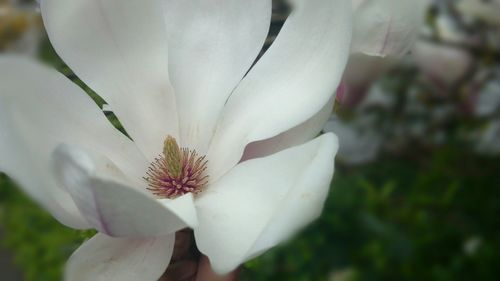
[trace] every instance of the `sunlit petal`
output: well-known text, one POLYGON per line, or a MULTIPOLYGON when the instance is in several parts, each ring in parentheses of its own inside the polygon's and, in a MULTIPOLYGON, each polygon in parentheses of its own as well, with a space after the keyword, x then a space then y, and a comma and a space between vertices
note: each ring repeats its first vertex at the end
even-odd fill
POLYGON ((201 252, 208 256, 214 269, 221 274, 230 272, 243 262, 262 253, 287 238, 299 229, 319 216, 326 198, 333 172, 334 156, 337 149, 337 141, 333 134, 327 134, 307 143, 264 158, 249 160, 238 165, 217 182, 196 201, 200 224, 195 230, 196 242, 201 252))

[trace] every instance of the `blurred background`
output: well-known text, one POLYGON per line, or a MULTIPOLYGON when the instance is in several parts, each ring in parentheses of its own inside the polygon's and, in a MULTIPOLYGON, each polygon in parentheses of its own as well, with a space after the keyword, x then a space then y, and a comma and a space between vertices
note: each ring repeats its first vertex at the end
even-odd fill
MULTIPOLYGON (((334 111, 324 130, 336 132, 341 144, 330 195, 322 217, 293 240, 244 265, 241 280, 315 280, 338 281, 375 280, 498 280, 496 267, 500 262, 500 71, 500 1, 466 0, 423 0, 426 12, 413 11, 412 16, 422 20, 411 39, 412 44, 398 53, 375 56, 360 52, 351 55, 342 84, 338 89, 334 111)), ((18 190, 5 175, 0 174, 0 281, 58 281, 66 259, 93 232, 80 232, 63 227, 18 190)), ((82 83, 56 55, 46 37, 36 1, 0 0, 0 53, 20 53, 40 59, 52 65, 84 88, 102 108, 104 102, 82 83)), ((287 16, 286 6, 276 0, 272 25, 266 47, 271 44, 287 16)), ((405 15, 395 15, 394 22, 405 20, 405 15)), ((106 114, 117 127, 118 123, 111 113, 106 114)))

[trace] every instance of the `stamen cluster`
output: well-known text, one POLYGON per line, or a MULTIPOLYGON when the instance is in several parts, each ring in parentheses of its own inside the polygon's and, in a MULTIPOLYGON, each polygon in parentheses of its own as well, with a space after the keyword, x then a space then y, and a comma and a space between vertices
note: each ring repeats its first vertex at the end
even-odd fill
POLYGON ((207 163, 206 156, 198 156, 196 151, 185 148, 180 148, 174 137, 168 136, 164 143, 164 148, 163 152, 150 166, 147 172, 147 177, 143 177, 148 183, 148 189, 155 195, 159 197, 172 199, 188 193, 192 193, 196 194, 202 191, 208 182, 208 175, 206 175, 207 163))

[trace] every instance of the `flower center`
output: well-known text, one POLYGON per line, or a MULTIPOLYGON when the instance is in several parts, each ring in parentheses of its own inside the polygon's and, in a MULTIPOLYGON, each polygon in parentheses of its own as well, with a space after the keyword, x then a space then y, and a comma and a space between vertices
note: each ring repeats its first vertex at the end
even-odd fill
POLYGON ((168 198, 172 199, 188 193, 198 194, 208 184, 208 177, 205 173, 208 161, 205 160, 206 156, 198 156, 195 150, 190 150, 187 148, 180 148, 175 138, 168 136, 164 143, 163 153, 151 163, 145 178, 149 186, 148 188, 153 194, 162 198, 168 198))

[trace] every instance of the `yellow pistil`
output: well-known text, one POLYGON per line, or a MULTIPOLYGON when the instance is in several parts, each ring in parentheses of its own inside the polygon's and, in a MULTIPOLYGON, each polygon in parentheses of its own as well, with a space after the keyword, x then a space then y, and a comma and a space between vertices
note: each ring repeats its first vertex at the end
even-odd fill
POLYGON ((196 194, 202 191, 208 182, 208 175, 205 174, 208 162, 205 156, 198 156, 196 151, 185 148, 180 148, 174 137, 168 136, 164 142, 163 152, 150 166, 147 173, 147 177, 144 178, 147 182, 149 186, 148 190, 159 197, 172 199, 187 193, 191 193, 196 194))
POLYGON ((168 136, 164 142, 164 147, 163 152, 165 159, 167 165, 166 166, 168 172, 170 176, 174 178, 178 178, 181 174, 182 170, 182 159, 181 150, 174 137, 168 136))

